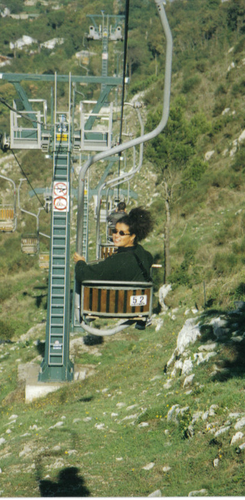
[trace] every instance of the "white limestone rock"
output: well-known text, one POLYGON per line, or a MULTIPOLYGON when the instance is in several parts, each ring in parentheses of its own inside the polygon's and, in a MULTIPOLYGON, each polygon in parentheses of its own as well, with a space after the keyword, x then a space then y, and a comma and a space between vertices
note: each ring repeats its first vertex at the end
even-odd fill
POLYGON ((186 387, 187 385, 191 385, 195 376, 195 374, 190 374, 192 375, 186 376, 186 377, 183 384, 183 387, 186 387))
POLYGON ((197 338, 201 336, 199 326, 194 318, 190 318, 186 320, 186 321, 178 336, 177 343, 177 350, 179 354, 182 354, 186 348, 190 343, 194 343, 197 339, 197 338))
POLYGON ((216 436, 214 437, 217 437, 222 434, 223 434, 229 430, 230 428, 230 426, 224 426, 217 430, 214 435, 216 436))
POLYGON ((240 143, 244 141, 245 139, 245 130, 243 130, 243 131, 240 135, 238 139, 239 144, 240 143))
POLYGON ((166 472, 165 473, 170 471, 171 469, 171 467, 169 466, 164 466, 162 470, 164 471, 162 472, 166 472))
POLYGON ((192 364, 191 358, 187 358, 189 359, 185 359, 183 363, 182 370, 182 375, 187 375, 192 372, 193 366, 193 362, 192 364))
POLYGON ((149 497, 162 497, 162 494, 160 489, 158 490, 157 490, 152 493, 147 496, 149 497))
POLYGON ((238 420, 234 426, 235 430, 238 430, 245 426, 245 417, 242 417, 242 418, 238 420))
POLYGON ((208 494, 207 490, 205 489, 200 489, 202 490, 194 491, 190 492, 188 495, 188 497, 205 496, 209 495, 208 494))
POLYGON ((197 365, 201 364, 202 363, 206 362, 212 357, 216 355, 216 352, 210 352, 204 355, 201 351, 200 353, 195 353, 194 356, 195 361, 197 361, 197 365))
POLYGON ((152 462, 148 464, 141 468, 144 470, 151 470, 155 465, 156 464, 152 462))
POLYGON ((211 157, 212 157, 215 152, 213 149, 212 151, 210 151, 206 152, 204 157, 207 162, 211 157))
POLYGON ((232 437, 231 442, 230 444, 232 445, 234 444, 241 439, 242 439, 242 438, 244 434, 240 431, 239 431, 232 437))
POLYGON ((160 306, 161 304, 162 311, 164 311, 168 310, 168 308, 165 303, 164 301, 167 295, 171 290, 172 289, 171 284, 165 284, 161 286, 158 293, 159 300, 160 306))

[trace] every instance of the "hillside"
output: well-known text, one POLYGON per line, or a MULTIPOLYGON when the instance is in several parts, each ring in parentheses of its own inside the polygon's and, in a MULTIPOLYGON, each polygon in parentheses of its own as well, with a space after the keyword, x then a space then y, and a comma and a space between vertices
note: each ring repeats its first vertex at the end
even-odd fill
MULTIPOLYGON (((154 232, 143 244, 164 267, 154 272, 155 291, 153 323, 143 333, 131 328, 96 345, 86 345, 78 334, 71 334, 71 359, 84 372, 85 378, 70 383, 51 395, 28 404, 24 399, 25 374, 30 363, 41 364, 44 349, 48 271, 40 268, 38 255, 28 256, 21 252, 21 235, 36 232, 36 218, 18 210, 16 232, 0 234, 0 378, 1 394, 0 455, 1 497, 62 496, 147 496, 153 493, 162 496, 244 496, 244 436, 245 415, 243 406, 245 273, 244 268, 244 195, 245 124, 244 120, 245 8, 241 0, 220 1, 176 0, 167 5, 166 10, 174 40, 170 117, 165 131, 145 146, 143 167, 129 185, 139 198, 129 200, 129 206, 142 205, 150 208, 155 220, 154 232), (169 271, 165 282, 172 286, 165 300, 166 310, 161 310, 158 301, 158 291, 164 280, 166 226, 169 232, 169 271), (167 226, 166 206, 169 212, 171 223, 167 226)), ((23 2, 11 0, 14 15, 29 13, 29 19, 10 17, 0 18, 0 54, 11 62, 1 68, 4 72, 100 74, 100 46, 90 43, 85 48, 94 52, 85 68, 75 55, 84 48, 84 37, 90 23, 85 15, 111 11, 111 2, 95 0, 82 5, 78 2, 52 2, 23 7, 23 2), (10 44, 24 35, 35 38, 36 42, 24 50, 10 48, 10 44), (66 41, 50 50, 40 45, 55 38, 66 41)), ((128 61, 129 83, 126 100, 139 99, 144 105, 142 112, 146 131, 151 130, 159 121, 164 75, 164 45, 153 2, 134 0, 130 8, 128 61)), ((42 195, 30 197, 30 190, 51 186, 53 162, 37 150, 0 153, 0 174, 19 183, 25 172, 30 182, 22 181, 20 207, 37 215, 42 195)), ((12 84, 0 82, 0 131, 9 132, 9 106, 16 95, 12 84)), ((29 83, 24 84, 26 92, 34 98, 47 98, 50 107, 50 88, 41 82, 29 83)), ((138 124, 132 109, 125 107, 125 133, 138 134, 138 124)), ((0 204, 11 204, 13 197, 12 185, 0 178, 0 204)), ((94 203, 90 201, 91 231, 89 241, 90 258, 95 258, 94 203)), ((105 168, 104 164, 94 164, 90 176, 91 188, 95 187, 105 168)), ((77 202, 74 195, 71 234, 71 256, 75 247, 77 202)), ((116 42, 110 53, 109 73, 113 74, 116 63, 116 51, 122 50, 121 42, 116 42)), ((50 214, 42 210, 40 214, 40 230, 49 235, 50 214)), ((99 95, 99 87, 82 85, 83 98, 90 99, 99 95)), ((67 103, 67 88, 59 88, 59 102, 61 107, 67 103)), ((113 2, 113 15, 120 15, 124 9, 123 1, 113 2)), ((131 168, 133 155, 130 150, 125 156, 125 167, 131 168)), ((47 237, 40 237, 40 251, 48 251, 47 237)), ((77 171, 74 163, 73 186, 77 184, 77 171)))

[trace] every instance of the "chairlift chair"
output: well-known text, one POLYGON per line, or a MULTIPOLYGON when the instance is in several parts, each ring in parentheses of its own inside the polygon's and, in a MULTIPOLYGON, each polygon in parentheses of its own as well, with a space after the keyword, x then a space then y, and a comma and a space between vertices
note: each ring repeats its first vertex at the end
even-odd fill
POLYGON ((0 231, 5 232, 13 232, 16 228, 16 216, 14 208, 12 205, 0 205, 0 231))
POLYGON ((0 173, 0 178, 1 178, 11 183, 13 187, 13 203, 11 204, 4 204, 0 205, 0 231, 7 232, 12 232, 16 230, 17 225, 16 204, 16 187, 15 182, 11 179, 1 174, 0 173))
POLYGON ((49 252, 43 252, 39 253, 39 267, 42 269, 49 269, 49 252))
POLYGON ((115 334, 123 330, 132 324, 140 322, 143 329, 151 317, 152 311, 153 282, 121 282, 94 280, 85 280, 81 286, 81 327, 88 333, 100 336, 106 336, 115 334), (92 327, 90 324, 92 320, 97 319, 111 319, 121 321, 112 328, 92 327))
POLYGON ((105 259, 113 254, 117 249, 114 245, 115 244, 109 243, 101 243, 100 246, 100 259, 104 260, 105 259))
POLYGON ((38 253, 39 249, 39 241, 38 237, 36 233, 26 233, 28 234, 23 234, 21 237, 21 251, 26 254, 31 255, 38 253))

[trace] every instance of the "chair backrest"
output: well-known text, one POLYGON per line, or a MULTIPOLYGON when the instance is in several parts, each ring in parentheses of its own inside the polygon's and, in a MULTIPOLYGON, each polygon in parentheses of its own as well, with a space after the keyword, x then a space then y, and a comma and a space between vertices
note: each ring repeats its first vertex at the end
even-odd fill
POLYGON ((15 228, 15 217, 14 208, 5 207, 1 207, 0 210, 0 231, 4 231, 9 232, 14 230, 15 228))
POLYGON ((38 252, 39 248, 39 241, 37 236, 33 235, 29 234, 31 235, 26 235, 21 237, 21 250, 23 253, 30 254, 34 254, 38 252))
POLYGON ((100 317, 106 317, 139 318, 151 316, 152 312, 153 283, 137 282, 120 282, 98 281, 83 281, 81 289, 81 316, 85 316, 92 315, 100 317))
POLYGON ((100 247, 100 258, 104 260, 105 259, 113 254, 117 249, 118 248, 113 245, 109 244, 101 244, 100 247))
POLYGON ((43 269, 49 269, 49 252, 43 252, 45 253, 40 253, 39 256, 39 267, 43 269))

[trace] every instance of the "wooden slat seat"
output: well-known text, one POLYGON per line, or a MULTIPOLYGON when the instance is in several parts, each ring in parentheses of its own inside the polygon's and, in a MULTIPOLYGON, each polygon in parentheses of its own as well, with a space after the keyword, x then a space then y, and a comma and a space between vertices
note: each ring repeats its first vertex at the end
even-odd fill
POLYGON ((49 269, 49 253, 40 253, 39 256, 39 267, 42 269, 49 269))
POLYGON ((23 253, 30 254, 34 254, 38 252, 39 248, 39 241, 37 237, 38 236, 30 235, 25 235, 27 236, 22 236, 21 241, 21 249, 23 253))
POLYGON ((5 220, 13 220, 14 218, 14 209, 12 208, 0 208, 0 221, 5 220))
POLYGON ((113 244, 101 244, 100 247, 100 258, 104 260, 105 259, 113 254, 117 249, 113 244))
POLYGON ((86 281, 82 283, 81 292, 81 316, 87 316, 125 318, 129 318, 140 319, 150 317, 152 313, 152 302, 153 284, 151 283, 139 282, 120 282, 98 281, 86 281))
POLYGON ((4 231, 8 232, 9 231, 13 231, 15 228, 15 217, 14 208, 10 207, 3 207, 1 208, 0 209, 0 231, 4 231))

